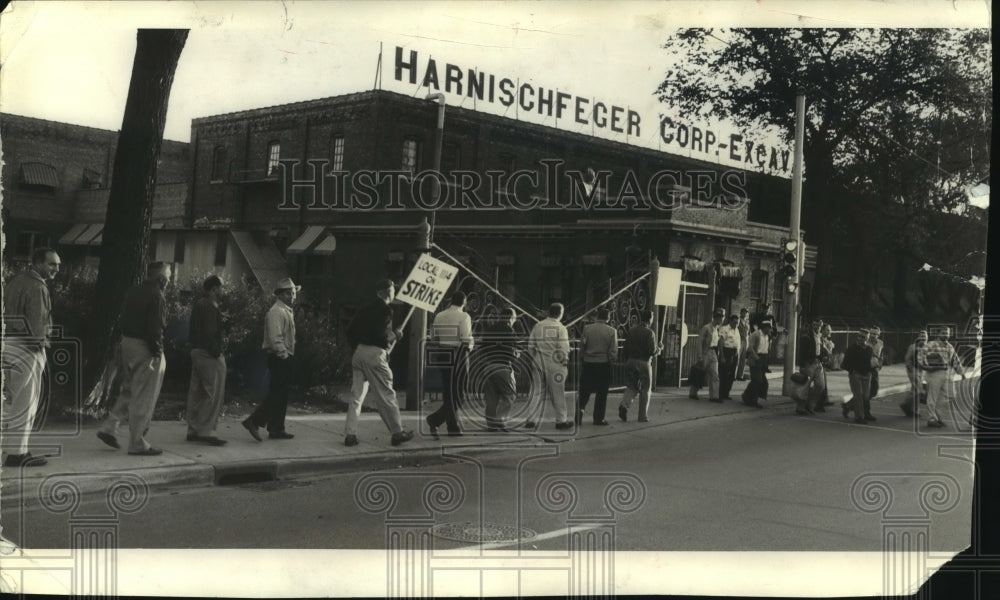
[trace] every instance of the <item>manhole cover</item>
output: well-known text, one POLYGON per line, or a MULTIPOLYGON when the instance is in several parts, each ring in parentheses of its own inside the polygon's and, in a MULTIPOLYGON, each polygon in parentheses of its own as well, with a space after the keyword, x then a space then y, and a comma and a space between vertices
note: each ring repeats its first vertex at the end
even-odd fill
POLYGON ((462 522, 464 523, 447 523, 435 525, 432 529, 433 535, 440 538, 455 541, 475 543, 492 542, 507 542, 526 541, 533 538, 538 534, 530 529, 490 523, 462 522))
POLYGON ((286 489, 311 485, 311 481, 264 481, 260 482, 239 483, 234 486, 242 489, 261 492, 276 491, 286 489))

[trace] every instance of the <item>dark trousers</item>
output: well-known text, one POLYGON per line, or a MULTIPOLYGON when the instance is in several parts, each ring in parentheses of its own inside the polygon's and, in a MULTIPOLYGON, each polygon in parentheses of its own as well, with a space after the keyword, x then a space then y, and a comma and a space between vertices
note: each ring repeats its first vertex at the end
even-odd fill
POLYGON ((269 433, 277 433, 285 431, 285 419, 294 373, 294 361, 293 357, 282 359, 273 354, 268 354, 267 361, 270 374, 270 382, 267 396, 250 416, 251 422, 260 427, 266 427, 269 433))
POLYGON ((721 348, 721 352, 719 356, 720 398, 729 398, 730 392, 736 376, 736 371, 738 364, 738 358, 739 350, 734 348, 721 348))
POLYGON ((611 365, 607 363, 588 363, 584 362, 582 368, 579 392, 579 398, 577 412, 577 424, 582 420, 582 415, 592 393, 596 396, 593 414, 593 422, 597 423, 605 420, 606 405, 611 375, 611 365))
POLYGON ((742 400, 747 403, 756 403, 758 399, 766 399, 769 388, 769 384, 766 377, 767 365, 765 361, 761 360, 756 364, 749 366, 750 374, 750 381, 747 386, 742 395, 742 400))
POLYGON ((465 346, 458 348, 447 348, 450 354, 448 364, 438 367, 442 382, 442 406, 436 411, 427 416, 427 422, 434 428, 446 423, 448 432, 461 432, 458 416, 458 412, 463 403, 465 377, 467 372, 466 364, 468 359, 468 350, 465 346))
POLYGON ((871 373, 870 388, 869 399, 874 398, 878 394, 879 388, 879 369, 873 369, 871 373))

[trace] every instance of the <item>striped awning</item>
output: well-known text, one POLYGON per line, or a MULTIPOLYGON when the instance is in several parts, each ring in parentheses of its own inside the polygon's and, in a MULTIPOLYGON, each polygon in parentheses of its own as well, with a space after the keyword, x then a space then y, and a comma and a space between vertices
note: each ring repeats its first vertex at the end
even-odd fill
POLYGON ((98 229, 96 234, 87 244, 91 246, 97 246, 101 245, 103 237, 103 232, 104 226, 100 225, 99 229, 98 229))
POLYGON ((75 225, 58 240, 58 244, 67 245, 73 244, 76 238, 88 228, 88 224, 82 223, 75 225))
POLYGON ((48 164, 31 162, 33 163, 22 163, 21 168, 21 179, 22 183, 30 185, 37 185, 55 188, 59 187, 58 173, 54 167, 48 164))
POLYGON ((286 254, 300 254, 309 250, 317 241, 324 232, 325 226, 317 226, 308 226, 306 230, 295 241, 290 244, 286 250, 286 254))
MULTIPOLYGON (((70 239, 70 234, 73 234, 73 229, 60 239, 60 243, 76 245, 100 245, 100 237, 104 227, 104 224, 83 224, 84 229, 80 230, 76 236, 70 239), (95 242, 95 237, 98 240, 95 242)), ((74 229, 81 226, 77 224, 74 229)))
POLYGON ((336 240, 334 235, 329 234, 313 249, 313 254, 318 255, 332 255, 336 248, 336 240))

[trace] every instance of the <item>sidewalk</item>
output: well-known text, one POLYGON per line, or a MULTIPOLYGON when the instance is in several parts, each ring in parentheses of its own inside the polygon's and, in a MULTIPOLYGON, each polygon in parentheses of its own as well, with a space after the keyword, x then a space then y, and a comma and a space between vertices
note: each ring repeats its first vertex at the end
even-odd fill
MULTIPOLYGON (((452 438, 442 434, 440 442, 429 437, 421 418, 436 407, 433 403, 416 412, 403 412, 404 426, 417 432, 413 440, 399 447, 390 446, 390 435, 376 413, 363 413, 359 426, 359 445, 351 448, 343 446, 345 414, 288 415, 286 429, 296 437, 291 440, 254 441, 236 418, 223 418, 216 434, 230 443, 220 448, 186 441, 186 424, 182 421, 155 421, 146 439, 164 451, 159 457, 139 457, 108 447, 96 438, 97 424, 86 425, 80 430, 44 430, 32 435, 32 454, 49 456, 49 463, 41 467, 2 470, 2 496, 6 501, 24 495, 37 496, 41 482, 50 477, 71 481, 81 493, 104 491, 113 483, 138 476, 150 487, 223 484, 238 481, 278 480, 295 475, 337 472, 354 472, 413 465, 441 458, 443 446, 491 446, 483 451, 496 451, 496 445, 567 442, 628 433, 644 428, 670 426, 703 418, 742 413, 760 414, 761 410, 790 412, 791 401, 781 396, 781 368, 768 376, 772 392, 763 410, 745 406, 737 399, 747 383, 737 381, 731 394, 735 400, 715 404, 707 401, 707 390, 701 390, 699 402, 688 398, 688 388, 661 388, 652 394, 648 423, 636 423, 634 406, 627 424, 616 418, 620 393, 609 394, 606 427, 593 427, 589 413, 584 416, 583 426, 577 431, 555 431, 548 408, 544 419, 535 430, 492 433, 467 429, 465 436, 452 438)), ((888 396, 909 390, 903 366, 894 364, 881 370, 881 390, 877 402, 899 402, 888 396)), ((830 400, 835 403, 850 395, 846 372, 829 372, 830 400)), ((120 429, 119 442, 127 446, 127 426, 120 429)))

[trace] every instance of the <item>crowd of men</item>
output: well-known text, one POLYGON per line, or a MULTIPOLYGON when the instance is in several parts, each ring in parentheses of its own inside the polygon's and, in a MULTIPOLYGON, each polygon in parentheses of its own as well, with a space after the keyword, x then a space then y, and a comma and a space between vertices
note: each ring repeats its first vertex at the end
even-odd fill
MULTIPOLYGON (((427 368, 436 372, 441 382, 442 406, 424 419, 434 439, 443 425, 448 436, 461 436, 466 389, 473 387, 482 393, 487 430, 536 429, 550 406, 556 430, 580 427, 590 398, 594 395, 593 425, 604 427, 612 369, 619 359, 618 331, 608 324, 608 310, 597 308, 594 321, 584 327, 579 344, 580 384, 576 407, 566 393, 571 347, 562 304, 553 303, 523 341, 512 328, 518 316, 513 308, 504 308, 491 317, 476 339, 464 292, 456 292, 432 321, 427 368), (516 361, 530 365, 533 394, 522 413, 512 414, 517 393, 516 361)), ((47 284, 60 271, 60 258, 54 250, 42 247, 33 253, 30 267, 5 283, 5 304, 3 440, 4 466, 40 466, 48 461, 28 453, 28 440, 38 407, 51 325, 51 301, 47 284)), ((167 318, 164 292, 172 275, 168 263, 149 263, 144 283, 127 290, 122 304, 116 366, 121 382, 120 391, 96 435, 104 443, 119 450, 118 427, 128 421, 128 454, 151 457, 163 453, 146 440, 166 369, 163 337, 167 318)), ((403 428, 388 357, 403 333, 393 325, 394 281, 385 278, 376 284, 372 301, 357 312, 345 333, 352 350, 352 385, 344 432, 345 446, 359 445, 357 424, 369 390, 394 447, 413 439, 414 433, 403 428)), ((741 399, 745 405, 759 408, 768 395, 768 355, 774 336, 774 319, 765 312, 751 320, 745 308, 738 317, 718 308, 699 334, 698 357, 690 375, 692 399, 707 385, 711 402, 728 401, 734 381, 749 378, 741 399)), ((212 275, 203 282, 203 295, 193 306, 188 330, 192 365, 186 411, 187 441, 217 446, 228 443, 215 434, 224 399, 227 368, 223 344, 222 281, 212 275)), ((295 375, 296 328, 293 306, 300 288, 288 277, 275 284, 275 300, 263 319, 263 345, 271 378, 265 398, 241 424, 255 441, 263 441, 261 427, 266 429, 269 440, 293 440, 284 423, 295 375)), ((965 372, 949 340, 947 326, 920 333, 904 357, 913 392, 900 409, 912 418, 926 378, 928 427, 943 427, 939 412, 952 374, 965 372)), ((798 343, 797 372, 791 375, 797 415, 825 411, 830 404, 825 377, 836 353, 830 326, 816 318, 798 343)), ((623 422, 638 399, 636 421, 647 422, 653 360, 664 349, 652 328, 653 314, 647 310, 625 336, 623 347, 625 390, 617 409, 623 422)), ((843 416, 861 424, 875 421, 869 402, 878 392, 884 350, 878 327, 860 330, 843 354, 842 368, 848 372, 853 397, 842 406, 843 416)))

